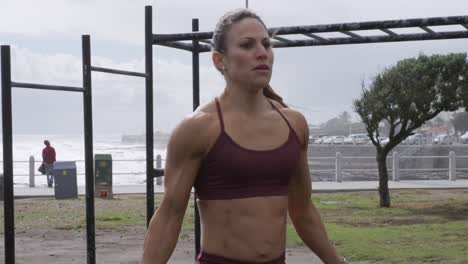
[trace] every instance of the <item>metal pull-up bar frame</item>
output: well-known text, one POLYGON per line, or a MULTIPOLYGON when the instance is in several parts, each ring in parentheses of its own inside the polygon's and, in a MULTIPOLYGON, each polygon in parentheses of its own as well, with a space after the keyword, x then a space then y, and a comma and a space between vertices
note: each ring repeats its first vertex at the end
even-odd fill
MULTIPOLYGON (((83 87, 78 87, 30 83, 14 82, 11 79, 11 55, 9 46, 1 46, 2 96, 3 150, 4 192, 4 204, 5 256, 5 262, 8 264, 15 264, 15 243, 14 220, 14 200, 13 177, 12 121, 12 107, 11 92, 12 88, 20 88, 75 92, 79 92, 83 93, 84 130, 85 152, 86 217, 87 251, 87 264, 96 264, 95 253, 95 236, 94 185, 93 144, 92 111, 92 82, 91 71, 131 76, 141 77, 152 80, 152 73, 143 73, 119 70, 100 67, 91 66, 90 35, 82 35, 83 84, 83 87)), ((147 174, 152 176, 157 175, 162 176, 163 171, 153 171, 152 165, 147 174)), ((152 103, 152 98, 146 99, 152 103)), ((152 148, 150 152, 152 156, 152 148)), ((146 84, 148 87, 148 80, 146 84)))
MULTIPOLYGON (((396 20, 389 20, 352 23, 327 24, 323 25, 311 25, 269 28, 268 30, 273 39, 272 45, 277 48, 311 46, 354 44, 409 41, 445 39, 468 38, 468 16, 451 16, 449 17, 438 17, 396 20), (437 31, 428 27, 446 26, 457 25, 467 30, 451 31, 437 31), (399 34, 391 29, 403 29, 420 28, 425 33, 417 33, 399 34), (325 36, 320 36, 321 33, 338 33, 344 37, 329 38, 325 36), (301 35, 308 38, 295 40, 286 38, 287 35, 301 35), (361 35, 359 32, 363 32, 373 30, 382 32, 382 34, 361 35)), ((158 45, 190 51, 195 51, 193 44, 182 41, 197 40, 203 43, 197 48, 197 52, 207 52, 211 51, 211 39, 214 32, 191 32, 193 33, 170 34, 152 34, 153 45, 158 45)))
POLYGON ((93 167, 92 130, 92 111, 91 90, 90 73, 86 63, 90 61, 89 47, 83 41, 83 88, 76 87, 30 83, 14 82, 11 79, 11 57, 10 46, 1 46, 2 96, 3 153, 4 189, 4 211, 5 249, 5 263, 15 263, 14 199, 13 174, 12 122, 12 88, 22 88, 59 91, 78 92, 83 93, 85 144, 85 173, 86 195, 86 216, 88 259, 88 263, 95 263, 95 244, 94 221, 94 190, 93 167))

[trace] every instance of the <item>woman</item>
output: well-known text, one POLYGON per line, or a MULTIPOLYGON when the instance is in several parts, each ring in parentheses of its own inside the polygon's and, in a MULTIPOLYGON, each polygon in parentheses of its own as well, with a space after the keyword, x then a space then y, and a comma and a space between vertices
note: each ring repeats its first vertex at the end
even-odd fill
POLYGON ((221 263, 226 264, 259 263, 277 264, 285 263, 286 225, 288 211, 298 233, 307 246, 312 250, 326 263, 345 263, 343 257, 338 256, 334 248, 329 242, 318 212, 311 201, 311 184, 307 160, 308 128, 306 121, 300 113, 287 107, 269 85, 273 63, 273 53, 267 29, 259 17, 247 9, 241 9, 227 14, 221 18, 214 33, 212 59, 215 66, 223 75, 226 81, 226 87, 220 97, 200 107, 190 116, 181 122, 172 133, 168 148, 165 172, 166 178, 165 194, 160 206, 151 220, 146 236, 142 263, 167 263, 175 247, 189 199, 192 187, 197 190, 202 232, 201 246, 202 251, 196 263, 205 264, 221 263))

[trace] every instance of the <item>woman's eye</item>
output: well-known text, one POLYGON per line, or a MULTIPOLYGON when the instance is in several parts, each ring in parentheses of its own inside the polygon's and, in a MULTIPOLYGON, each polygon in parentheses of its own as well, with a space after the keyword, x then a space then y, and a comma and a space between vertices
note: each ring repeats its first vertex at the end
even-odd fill
POLYGON ((250 48, 252 47, 252 43, 250 42, 246 42, 248 43, 242 43, 240 46, 243 48, 247 48, 245 49, 250 48))
POLYGON ((266 49, 270 48, 271 46, 271 42, 267 41, 269 42, 264 42, 263 44, 266 49))

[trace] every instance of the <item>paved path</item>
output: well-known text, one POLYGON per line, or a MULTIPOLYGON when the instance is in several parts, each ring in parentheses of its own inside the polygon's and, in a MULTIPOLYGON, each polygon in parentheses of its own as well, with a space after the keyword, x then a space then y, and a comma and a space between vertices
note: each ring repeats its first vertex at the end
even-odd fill
MULTIPOLYGON (((389 181, 389 189, 439 189, 462 188, 468 188, 468 180, 458 180, 454 181, 444 180, 406 180, 397 182, 389 181)), ((313 191, 318 192, 331 192, 354 191, 368 191, 377 190, 378 186, 378 181, 347 181, 342 183, 334 182, 313 182, 313 191)), ((54 189, 45 187, 36 187, 32 188, 24 186, 15 186, 14 190, 14 194, 16 198, 31 197, 54 196, 54 189)), ((113 189, 114 194, 131 194, 146 193, 146 185, 115 185, 113 189)), ((154 189, 156 194, 164 192, 164 187, 155 184, 154 189)), ((85 194, 85 186, 78 186, 78 192, 81 196, 85 194)))

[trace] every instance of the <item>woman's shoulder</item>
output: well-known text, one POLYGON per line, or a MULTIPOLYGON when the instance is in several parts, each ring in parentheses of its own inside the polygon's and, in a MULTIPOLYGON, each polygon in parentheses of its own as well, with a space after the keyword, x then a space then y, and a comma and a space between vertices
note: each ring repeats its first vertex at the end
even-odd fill
POLYGON ((303 126, 307 126, 307 122, 303 114, 299 111, 293 108, 284 106, 280 103, 276 101, 272 100, 272 102, 275 106, 277 108, 284 114, 286 118, 292 122, 297 123, 297 125, 303 126))
POLYGON ((272 102, 278 110, 279 109, 291 125, 300 139, 303 140, 308 139, 309 130, 308 129, 308 125, 306 119, 303 114, 299 111, 290 107, 286 107, 284 106, 280 103, 276 101, 272 101, 272 102))
POLYGON ((204 149, 206 145, 209 145, 215 133, 217 121, 217 113, 214 101, 212 101, 200 106, 192 113, 186 116, 175 128, 172 132, 170 142, 176 145, 183 145, 187 147, 193 147, 197 149, 204 149))

